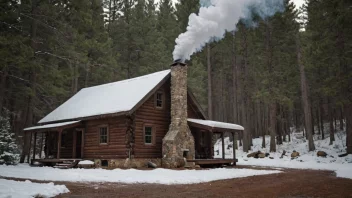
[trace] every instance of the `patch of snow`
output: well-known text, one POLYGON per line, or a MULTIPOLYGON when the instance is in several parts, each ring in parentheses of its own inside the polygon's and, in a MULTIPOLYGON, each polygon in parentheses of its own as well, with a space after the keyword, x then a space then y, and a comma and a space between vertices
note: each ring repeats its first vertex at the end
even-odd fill
POLYGON ((16 166, 0 166, 0 176, 7 177, 31 179, 46 181, 58 181, 81 182, 108 182, 131 183, 146 183, 169 184, 189 184, 207 182, 218 180, 237 178, 259 175, 263 175, 279 173, 282 171, 274 170, 263 170, 222 168, 205 170, 175 170, 165 169, 143 170, 129 169, 125 170, 119 169, 110 170, 100 169, 57 169, 49 167, 29 167, 31 166, 21 164, 16 166))
MULTIPOLYGON (((249 153, 259 151, 271 154, 269 155, 275 159, 265 158, 256 159, 247 157, 248 153, 243 152, 243 148, 241 146, 236 152, 236 157, 238 161, 237 165, 246 165, 270 167, 290 168, 299 169, 328 170, 336 171, 337 177, 352 178, 352 154, 345 157, 338 157, 339 154, 345 153, 346 145, 345 147, 346 137, 346 133, 341 131, 335 134, 335 140, 333 144, 329 145, 330 142, 329 137, 323 140, 319 139, 317 135, 314 136, 315 141, 314 141, 316 149, 314 152, 308 152, 308 141, 303 137, 302 133, 291 133, 291 142, 283 142, 283 145, 277 145, 277 152, 270 153, 269 151, 270 145, 270 136, 265 136, 266 147, 262 149, 262 137, 253 139, 253 145, 249 153), (291 159, 291 154, 294 150, 299 152, 300 156, 294 159, 291 159), (317 151, 323 151, 327 153, 327 157, 317 157, 317 151), (287 154, 282 159, 280 158, 283 152, 284 149, 287 154)), ((233 155, 232 146, 233 144, 228 137, 224 139, 225 147, 225 159, 232 159, 233 155)), ((218 158, 222 158, 222 147, 221 138, 214 144, 214 156, 218 158)))
POLYGON ((79 164, 80 165, 92 165, 95 163, 93 161, 85 160, 84 161, 80 161, 79 164))
POLYGON ((25 131, 27 131, 37 129, 46 129, 59 127, 73 124, 81 122, 79 121, 72 121, 70 122, 65 122, 53 124, 49 124, 40 126, 36 126, 23 129, 25 131))
POLYGON ((170 70, 166 70, 139 77, 116 82, 92 87, 82 89, 76 94, 49 114, 39 121, 39 123, 43 123, 71 119, 78 119, 84 117, 108 114, 129 111, 151 91, 164 79, 170 74, 170 70))
POLYGON ((244 127, 241 126, 236 124, 221 122, 209 120, 191 119, 189 117, 188 122, 190 122, 207 126, 215 128, 233 129, 236 130, 244 130, 244 127))
POLYGON ((3 198, 22 198, 43 197, 54 197, 60 194, 69 192, 65 185, 55 185, 52 183, 40 184, 42 183, 31 183, 33 182, 27 180, 23 182, 21 181, 17 181, 2 179, 0 179, 0 197, 3 198))

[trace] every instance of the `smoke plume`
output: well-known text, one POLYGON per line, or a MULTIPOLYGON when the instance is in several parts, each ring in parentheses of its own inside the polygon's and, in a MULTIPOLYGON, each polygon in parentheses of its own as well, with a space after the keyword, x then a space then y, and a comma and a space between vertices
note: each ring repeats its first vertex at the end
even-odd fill
POLYGON ((191 55, 196 52, 201 50, 206 43, 211 42, 214 38, 221 39, 223 38, 226 31, 233 31, 236 29, 236 25, 240 19, 251 20, 251 15, 254 11, 259 16, 263 18, 269 17, 280 11, 283 11, 284 7, 284 0, 200 0, 201 7, 198 15, 194 14, 194 13, 189 16, 189 21, 186 33, 180 34, 176 41, 176 45, 173 54, 174 60, 180 59, 184 61, 189 60, 191 55))

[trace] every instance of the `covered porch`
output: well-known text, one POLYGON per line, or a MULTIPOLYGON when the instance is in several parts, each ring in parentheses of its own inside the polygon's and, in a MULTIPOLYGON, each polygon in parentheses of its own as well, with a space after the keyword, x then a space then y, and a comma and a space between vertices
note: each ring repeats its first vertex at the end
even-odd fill
POLYGON ((236 142, 236 135, 245 129, 242 126, 234 124, 214 121, 208 120, 192 119, 188 119, 188 124, 191 130, 193 136, 195 140, 195 159, 187 159, 187 162, 193 162, 197 165, 236 165, 237 160, 236 157, 236 146, 232 147, 233 151, 233 155, 232 159, 225 159, 225 144, 224 139, 225 137, 225 133, 230 133, 233 139, 233 142, 236 142), (214 134, 219 134, 221 138, 222 142, 222 153, 221 158, 214 158, 214 143, 213 138, 214 134))
POLYGON ((84 129, 82 123, 79 121, 73 121, 71 122, 65 122, 54 124, 49 124, 45 125, 26 128, 24 130, 26 134, 30 136, 29 150, 28 152, 27 161, 32 163, 37 162, 49 165, 54 165, 59 163, 63 163, 74 162, 80 161, 83 156, 84 136, 84 129), (32 157, 31 154, 31 149, 32 151, 32 157))

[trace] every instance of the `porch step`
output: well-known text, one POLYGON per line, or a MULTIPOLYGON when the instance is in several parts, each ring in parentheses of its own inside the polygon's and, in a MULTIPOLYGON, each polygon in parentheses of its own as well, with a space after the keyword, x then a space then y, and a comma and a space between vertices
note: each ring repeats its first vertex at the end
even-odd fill
POLYGON ((79 162, 79 160, 74 160, 70 161, 64 161, 61 163, 56 163, 56 166, 55 164, 54 168, 65 169, 72 168, 76 167, 79 162))
POLYGON ((70 166, 72 164, 70 163, 60 163, 56 164, 56 166, 70 166))

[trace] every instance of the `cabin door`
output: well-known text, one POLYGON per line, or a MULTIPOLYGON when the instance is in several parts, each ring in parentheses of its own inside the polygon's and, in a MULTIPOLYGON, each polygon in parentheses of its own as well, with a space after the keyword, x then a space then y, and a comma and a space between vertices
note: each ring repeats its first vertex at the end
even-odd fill
POLYGON ((82 156, 82 131, 76 131, 76 156, 75 154, 76 158, 81 158, 82 156))

